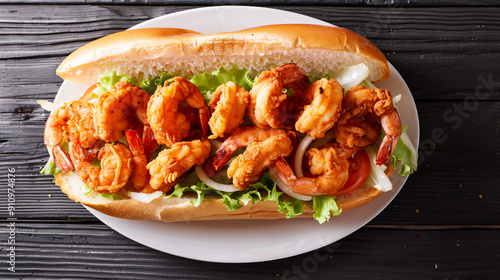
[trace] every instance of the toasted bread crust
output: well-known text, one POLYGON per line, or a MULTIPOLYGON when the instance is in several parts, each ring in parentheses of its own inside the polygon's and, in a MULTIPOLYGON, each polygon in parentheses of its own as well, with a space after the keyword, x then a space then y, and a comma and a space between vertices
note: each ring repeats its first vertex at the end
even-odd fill
POLYGON ((254 73, 290 62, 296 63, 314 77, 319 77, 331 71, 336 71, 362 62, 370 68, 369 81, 375 82, 388 78, 390 73, 386 59, 379 49, 368 40, 357 33, 341 28, 315 25, 297 24, 286 24, 265 26, 232 32, 204 35, 190 30, 165 28, 141 29, 124 31, 101 38, 82 47, 67 57, 61 64, 56 71, 59 76, 73 82, 91 84, 96 83, 99 75, 113 71, 141 79, 162 72, 173 73, 188 77, 200 72, 215 70, 222 66, 230 67, 235 66, 248 69, 254 73))

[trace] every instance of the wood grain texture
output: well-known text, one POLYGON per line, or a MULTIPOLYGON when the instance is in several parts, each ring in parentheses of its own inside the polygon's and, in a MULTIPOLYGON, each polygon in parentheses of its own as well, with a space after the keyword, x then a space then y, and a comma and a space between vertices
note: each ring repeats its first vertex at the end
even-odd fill
POLYGON ((87 42, 155 17, 212 3, 175 0, 166 5, 157 1, 35 1, 36 5, 16 5, 22 1, 0 1, 0 178, 0 225, 1 263, 6 264, 8 226, 7 180, 10 168, 15 168, 16 184, 16 242, 18 259, 16 275, 8 272, 5 266, 0 266, 1 279, 36 278, 50 279, 67 278, 100 279, 104 278, 147 279, 173 278, 182 279, 322 279, 326 278, 385 279, 495 279, 499 272, 500 194, 498 190, 500 162, 500 65, 500 5, 494 1, 381 1, 375 0, 333 1, 257 1, 255 5, 270 6, 311 16, 358 32, 373 41, 385 54, 406 80, 417 104, 420 118, 422 162, 417 173, 411 176, 403 189, 389 206, 366 227, 343 239, 320 250, 281 260, 255 264, 224 265, 193 261, 155 251, 127 239, 101 223, 80 205, 69 200, 53 183, 51 177, 38 175, 48 156, 43 143, 43 127, 48 115, 35 101, 39 99, 53 100, 62 80, 53 73, 64 57, 87 42), (328 254, 328 259, 317 259, 328 254))
MULTIPOLYGON (((386 279, 391 275, 404 279, 483 279, 500 272, 500 254, 498 250, 500 244, 496 230, 479 229, 427 230, 409 230, 364 228, 339 241, 314 251, 289 258, 261 263, 243 264, 225 264, 209 263, 185 259, 149 249, 129 240, 105 226, 98 224, 62 223, 42 224, 23 222, 18 222, 16 238, 16 273, 12 274, 4 269, 0 270, 1 279, 32 277, 51 279, 70 278, 100 279, 107 278, 136 279, 235 279, 236 274, 238 279, 330 279, 334 273, 336 279, 386 279), (472 234, 476 235, 474 239, 469 238, 472 234)), ((7 235, 5 223, 0 223, 0 239, 5 240, 7 235)), ((7 257, 3 253, 0 259, 4 264, 7 257)))
MULTIPOLYGON (((262 5, 269 6, 286 4, 291 5, 316 6, 326 6, 330 5, 341 6, 360 6, 377 7, 382 6, 401 7, 436 6, 459 7, 497 6, 500 6, 497 2, 489 0, 352 0, 348 1, 342 0, 291 0, 285 1, 261 0, 249 2, 242 0, 229 0, 215 1, 203 1, 202 5, 262 5)), ((133 6, 141 4, 146 5, 161 5, 166 3, 162 0, 21 0, 0 0, 0 3, 8 4, 13 3, 17 4, 21 3, 36 4, 62 4, 73 5, 102 4, 129 5, 133 6)), ((200 5, 200 1, 192 0, 172 0, 167 2, 172 5, 200 5)))
MULTIPOLYGON (((494 78, 499 75, 500 68, 494 64, 496 54, 492 50, 495 39, 500 36, 500 23, 496 16, 498 10, 478 8, 481 18, 457 8, 395 9, 385 9, 390 16, 367 9, 351 8, 327 8, 323 15, 316 7, 299 9, 301 12, 357 31, 371 39, 378 45, 404 77, 412 91, 420 113, 422 152, 425 158, 419 172, 412 176, 402 192, 383 215, 387 220, 375 220, 374 222, 385 224, 410 213, 411 218, 404 223, 433 224, 452 218, 454 224, 499 223, 498 206, 495 194, 488 191, 496 175, 499 165, 492 153, 498 150, 497 145, 500 139, 497 120, 488 116, 488 112, 498 112, 498 102, 499 88, 494 78), (477 34, 478 55, 461 54, 466 60, 457 59, 457 53, 462 50, 462 42, 468 40, 470 26, 480 25, 486 18, 493 22, 490 31, 477 34), (465 130, 486 136, 482 138, 462 137, 465 130), (473 156, 480 167, 464 169, 473 156), (478 146, 492 148, 491 152, 474 154, 478 146), (434 142, 433 135, 437 132, 444 132, 443 141, 434 142), (482 81, 491 82, 494 90, 483 87, 477 90, 482 81), (399 18, 398 31, 386 32, 397 25, 391 21, 395 17, 399 18), (444 208, 436 211, 449 214, 444 216, 438 215, 433 211, 441 202, 444 208), (415 47, 419 38, 427 43, 418 46, 422 49, 416 53, 415 47), (465 18, 467 23, 456 23, 456 17, 465 18), (494 221, 479 219, 486 214, 491 216, 494 221), (370 22, 378 23, 377 29, 370 28, 370 22), (478 170, 486 172, 493 177, 484 177, 478 170), (446 29, 446 40, 440 40, 443 35, 446 29), (472 103, 467 98, 477 98, 472 103), (417 208, 423 211, 415 215, 417 208), (444 52, 443 44, 449 46, 444 52), (439 30, 429 31, 439 26, 439 30), (485 199, 477 199, 481 194, 485 199), (459 216, 454 213, 466 213, 459 216), (457 188, 461 184, 466 187, 457 188)), ((92 219, 85 209, 66 199, 51 183, 51 178, 38 176, 36 187, 29 182, 43 166, 47 156, 42 142, 43 124, 48 115, 36 103, 37 99, 53 100, 61 80, 53 72, 65 55, 87 42, 135 24, 148 18, 175 11, 165 7, 142 7, 133 11, 127 7, 105 6, 85 6, 89 16, 83 19, 78 16, 79 12, 69 6, 58 6, 59 16, 42 18, 38 15, 30 13, 30 6, 20 6, 16 13, 0 11, 12 30, 23 30, 19 32, 9 31, 0 35, 8 48, 8 52, 4 52, 0 77, 5 100, 0 106, 0 125, 13 128, 3 132, 4 146, 7 153, 4 162, 21 170, 19 175, 26 178, 17 186, 21 196, 44 207, 37 209, 28 204, 18 214, 27 218, 42 217, 53 219, 81 218, 92 219), (31 162, 30 168, 22 165, 27 160, 31 162), (26 77, 26 73, 37 73, 32 77, 26 77), (30 48, 17 49, 19 44, 30 48), (62 205, 56 210, 52 205, 62 205), (53 32, 63 28, 65 32, 53 32)), ((50 13, 53 6, 38 6, 40 13, 50 13)), ((0 200, 0 213, 4 209, 5 201, 0 200)), ((297 7, 286 7, 292 11, 299 11, 297 7)))

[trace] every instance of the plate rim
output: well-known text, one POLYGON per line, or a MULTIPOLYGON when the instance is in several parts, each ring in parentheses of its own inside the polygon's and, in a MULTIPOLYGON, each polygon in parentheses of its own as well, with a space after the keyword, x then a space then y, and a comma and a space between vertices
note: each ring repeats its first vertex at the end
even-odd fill
MULTIPOLYGON (((127 220, 106 215, 89 207, 85 206, 94 216, 111 228, 126 237, 147 247, 166 253, 190 259, 202 261, 222 263, 250 263, 277 260, 297 255, 315 250, 337 241, 351 234, 372 220, 389 205, 401 190, 409 177, 401 177, 402 179, 398 181, 400 186, 389 193, 382 194, 387 202, 382 206, 377 207, 375 211, 367 218, 339 236, 331 238, 328 236, 320 241, 316 240, 315 246, 308 246, 297 249, 287 253, 275 255, 270 254, 259 257, 245 255, 245 258, 238 259, 233 256, 222 258, 217 258, 215 253, 210 256, 200 256, 193 253, 162 248, 158 248, 153 241, 141 239, 122 226, 123 224, 132 223, 160 223, 163 225, 168 225, 168 223, 152 221, 141 221, 127 220)), ((279 13, 285 15, 312 21, 317 22, 313 24, 333 25, 315 18, 293 12, 270 8, 247 6, 217 6, 213 7, 194 8, 176 12, 154 18, 138 24, 129 29, 143 28, 148 27, 148 23, 156 24, 159 22, 175 17, 200 13, 214 12, 214 9, 221 11, 227 9, 238 12, 252 10, 252 12, 263 11, 270 13, 279 13)), ((414 112, 413 120, 417 123, 412 126, 412 131, 411 140, 417 143, 417 149, 418 149, 420 134, 420 127, 417 107, 408 86, 400 74, 389 61, 388 63, 391 70, 391 79, 399 80, 400 85, 409 93, 411 98, 405 101, 411 103, 408 105, 414 108, 414 112)), ((68 89, 74 84, 68 81, 64 81, 59 89, 55 99, 56 101, 63 96, 61 92, 68 89)), ((358 209, 343 213, 340 217, 350 215, 358 209)), ((264 220, 249 220, 253 223, 268 223, 264 220)), ((334 224, 337 217, 332 217, 330 224, 334 224)), ((281 223, 286 224, 285 220, 279 220, 281 223)), ((290 221, 295 223, 297 219, 290 221)), ((227 223, 232 223, 229 219, 227 223)), ((296 222, 301 224, 306 222, 296 222)), ((303 221, 306 219, 298 219, 303 221)))

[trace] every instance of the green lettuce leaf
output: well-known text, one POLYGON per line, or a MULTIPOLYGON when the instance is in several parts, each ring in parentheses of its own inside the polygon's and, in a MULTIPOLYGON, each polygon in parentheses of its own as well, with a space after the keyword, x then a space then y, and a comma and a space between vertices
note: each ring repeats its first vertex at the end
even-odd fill
POLYGON ((122 198, 113 193, 111 194, 101 194, 101 196, 106 198, 112 201, 119 200, 123 199, 122 198))
POLYGON ((224 67, 220 67, 219 70, 209 73, 205 72, 195 75, 190 81, 197 86, 200 91, 204 96, 208 104, 209 100, 210 102, 211 95, 219 85, 232 81, 249 91, 253 87, 254 81, 249 76, 249 70, 245 69, 240 69, 235 66, 228 70, 224 67))
POLYGON ((158 77, 145 79, 143 80, 138 82, 137 85, 147 92, 148 94, 153 95, 159 85, 163 86, 166 80, 167 80, 174 77, 174 75, 165 73, 161 73, 158 77))
POLYGON ((130 83, 135 85, 135 79, 131 78, 127 75, 117 75, 115 71, 106 74, 99 77, 99 81, 98 88, 100 89, 100 93, 103 93, 108 91, 118 82, 123 81, 130 82, 130 83))
POLYGON ((176 184, 174 188, 174 191, 166 198, 175 197, 181 197, 187 192, 192 192, 196 193, 196 199, 192 201, 191 200, 192 205, 196 207, 200 205, 203 201, 206 193, 209 192, 213 192, 213 189, 210 188, 206 186, 203 182, 199 181, 195 184, 190 186, 181 186, 180 184, 176 184))
POLYGON ((48 161, 42 170, 41 169, 40 174, 47 175, 54 175, 60 173, 61 171, 56 165, 52 159, 50 157, 48 161))
POLYGON ((242 207, 239 200, 236 198, 234 198, 230 195, 233 193, 228 193, 217 191, 217 192, 222 198, 223 199, 222 204, 226 206, 230 212, 238 209, 242 207))
POLYGON ((334 216, 340 215, 343 210, 339 209, 337 204, 335 201, 335 196, 313 196, 313 209, 315 210, 315 214, 312 216, 321 224, 329 220, 331 214, 334 216))
MULTIPOLYGON (((412 163, 412 155, 410 149, 405 145, 401 139, 398 139, 397 144, 391 156, 393 157, 394 168, 396 168, 398 160, 402 165, 402 166, 398 173, 399 175, 406 176, 412 174, 414 171, 414 167, 412 163)), ((385 133, 382 128, 381 137, 379 143, 385 137, 385 133)), ((407 126, 405 124, 402 128, 402 133, 406 133, 407 126)))
MULTIPOLYGON (((115 193, 108 194, 104 194, 96 192, 95 193, 97 194, 112 201, 121 200, 122 198, 115 193)), ((85 186, 84 195, 87 196, 92 193, 95 192, 91 189, 85 184, 85 186)))
POLYGON ((86 195, 86 196, 92 192, 94 190, 90 189, 85 183, 85 190, 84 195, 86 195))
POLYGON ((303 214, 303 210, 302 201, 299 200, 291 197, 289 201, 284 201, 282 197, 283 196, 279 196, 277 201, 278 203, 277 208, 279 213, 284 213, 286 212, 285 216, 287 219, 296 217, 297 216, 301 214, 303 214))
POLYGON ((223 199, 223 204, 227 206, 229 211, 232 211, 240 208, 244 205, 248 205, 251 201, 253 205, 254 204, 261 200, 266 201, 277 201, 278 198, 282 193, 276 191, 276 185, 274 181, 272 181, 270 174, 266 172, 262 177, 259 182, 252 184, 246 189, 241 191, 231 192, 226 192, 216 191, 223 199))
MULTIPOLYGON (((254 81, 249 76, 249 70, 245 69, 240 69, 234 66, 229 70, 224 67, 220 67, 217 71, 200 73, 194 76, 190 81, 196 85, 205 98, 207 103, 210 101, 211 95, 219 85, 232 81, 248 90, 252 88, 254 81)), ((157 87, 164 84, 166 80, 174 77, 175 75, 167 73, 162 73, 153 78, 147 78, 136 83, 135 79, 131 78, 127 75, 117 75, 115 71, 99 76, 99 86, 95 97, 100 94, 109 91, 118 81, 126 81, 131 83, 140 87, 151 95, 155 92, 157 87)))
POLYGON ((97 95, 109 91, 117 82, 124 81, 128 82, 134 85, 138 85, 140 87, 149 94, 153 95, 159 85, 163 85, 165 81, 175 76, 171 74, 162 73, 158 76, 153 78, 147 78, 138 82, 134 79, 126 75, 117 75, 115 71, 112 72, 108 73, 99 77, 99 86, 97 91, 97 95))

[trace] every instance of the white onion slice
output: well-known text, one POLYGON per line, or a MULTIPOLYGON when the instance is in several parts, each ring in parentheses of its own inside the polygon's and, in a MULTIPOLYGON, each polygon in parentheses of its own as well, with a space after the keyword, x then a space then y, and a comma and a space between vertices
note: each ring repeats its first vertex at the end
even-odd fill
POLYGON ((148 203, 157 198, 163 195, 163 192, 159 191, 156 191, 152 193, 144 193, 134 192, 128 191, 126 194, 131 198, 138 201, 145 203, 148 203))
POLYGON ((197 175, 201 181, 202 181, 208 186, 216 190, 227 192, 233 192, 238 191, 240 190, 233 185, 231 184, 222 184, 215 181, 210 178, 204 171, 202 166, 195 166, 195 170, 197 175))
POLYGON ((311 143, 311 142, 315 139, 309 136, 307 134, 302 140, 299 145, 296 152, 294 159, 294 164, 295 172, 297 177, 303 177, 302 164, 303 157, 305 152, 307 148, 311 143))
POLYGON ((41 100, 37 100, 37 102, 43 109, 47 111, 52 111, 50 112, 57 110, 63 104, 58 104, 50 102, 51 101, 41 100))
POLYGON ((403 95, 399 94, 397 95, 393 97, 392 96, 393 104, 394 104, 398 103, 402 98, 402 96, 403 95))
POLYGON ((359 63, 359 64, 348 67, 343 69, 338 73, 334 77, 339 83, 343 88, 347 90, 353 87, 358 85, 369 76, 370 72, 369 68, 363 63, 359 63))
POLYGON ((412 143, 407 134, 408 133, 402 133, 400 136, 400 138, 403 142, 408 148, 411 152, 412 156, 411 162, 415 171, 417 170, 418 154, 418 153, 415 147, 412 143))
POLYGON ((392 183, 387 176, 381 167, 381 166, 376 165, 375 161, 377 153, 375 148, 373 147, 368 147, 365 149, 369 157, 371 168, 369 178, 374 182, 373 187, 374 187, 379 190, 385 192, 392 190, 392 183))
POLYGON ((282 191, 291 197, 298 199, 302 201, 308 201, 312 200, 312 196, 306 196, 295 193, 282 181, 278 175, 274 166, 270 166, 268 170, 274 182, 275 181, 276 182, 278 186, 281 190, 282 191))

